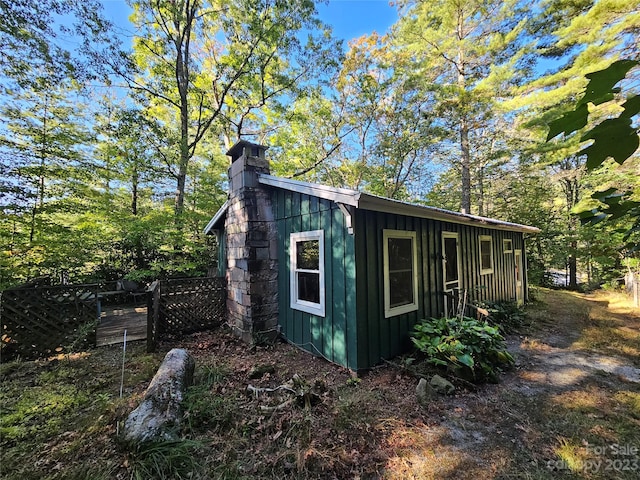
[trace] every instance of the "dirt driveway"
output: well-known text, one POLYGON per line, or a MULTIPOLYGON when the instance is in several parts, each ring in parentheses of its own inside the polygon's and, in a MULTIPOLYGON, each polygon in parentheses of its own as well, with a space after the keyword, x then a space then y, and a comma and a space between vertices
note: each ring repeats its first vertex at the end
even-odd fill
POLYGON ((244 390, 249 383, 259 388, 274 388, 299 373, 309 385, 321 385, 319 399, 306 413, 301 409, 268 410, 284 399, 264 395, 258 398, 235 398, 234 409, 243 412, 243 422, 229 424, 223 434, 202 430, 192 432, 197 438, 206 439, 221 458, 234 458, 233 473, 256 478, 374 478, 397 479, 531 478, 640 479, 640 312, 624 304, 625 298, 607 294, 590 296, 550 290, 538 291, 538 302, 527 308, 531 326, 508 338, 508 346, 516 358, 516 367, 503 375, 501 383, 473 388, 459 383, 455 395, 436 398, 424 408, 417 403, 415 393, 417 379, 406 370, 386 364, 356 378, 347 371, 283 343, 270 348, 258 348, 248 358, 245 347, 227 338, 202 337, 187 345, 204 364, 217 357, 228 373, 217 390, 225 395, 244 390), (250 380, 250 373, 256 365, 275 365, 275 370, 262 377, 250 380), (252 431, 251 442, 246 442, 246 430, 252 431), (254 413, 265 406, 269 414, 254 413))
POLYGON ((461 394, 453 399, 440 424, 444 437, 449 436, 458 461, 446 471, 425 468, 424 478, 607 478, 640 478, 640 312, 624 305, 625 297, 612 297, 621 299, 620 304, 602 299, 603 295, 582 295, 546 290, 541 295, 543 302, 530 308, 528 314, 534 325, 528 335, 513 335, 508 338, 509 349, 517 359, 515 370, 507 373, 499 385, 486 386, 474 393, 461 394))

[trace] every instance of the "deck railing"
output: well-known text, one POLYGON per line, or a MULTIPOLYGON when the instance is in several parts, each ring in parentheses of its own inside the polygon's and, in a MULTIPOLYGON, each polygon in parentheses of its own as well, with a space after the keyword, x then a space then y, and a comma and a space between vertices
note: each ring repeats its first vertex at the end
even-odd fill
POLYGON ((181 336, 189 333, 207 330, 220 326, 226 320, 226 282, 224 278, 216 277, 207 277, 203 278, 193 278, 171 279, 154 282, 148 289, 148 299, 147 350, 151 352, 155 350, 158 340, 181 336))
MULTIPOLYGON (((96 331, 101 311, 101 302, 115 300, 107 294, 115 293, 98 284, 43 286, 8 289, 0 293, 1 346, 3 360, 19 355, 26 358, 34 358, 96 345, 96 331)), ((172 279, 153 282, 147 290, 147 349, 154 352, 158 340, 176 337, 189 333, 211 329, 221 325, 226 320, 226 282, 222 277, 172 279)))
POLYGON ((28 358, 38 357, 59 352, 65 352, 83 346, 95 345, 99 311, 99 284, 84 284, 82 285, 44 286, 8 289, 0 293, 0 308, 2 352, 3 358, 11 358, 17 355, 28 358))

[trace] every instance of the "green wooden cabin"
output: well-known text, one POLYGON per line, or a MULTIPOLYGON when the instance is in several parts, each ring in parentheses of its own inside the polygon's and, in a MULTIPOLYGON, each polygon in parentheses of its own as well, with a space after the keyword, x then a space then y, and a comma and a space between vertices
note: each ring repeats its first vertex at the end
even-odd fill
MULTIPOLYGON (((356 191, 296 181, 269 175, 263 147, 241 141, 228 152, 234 160, 261 159, 251 181, 245 170, 241 188, 247 193, 262 195, 262 203, 252 197, 247 203, 260 203, 260 213, 231 216, 230 211, 243 211, 233 203, 240 182, 231 181, 230 199, 216 214, 206 229, 207 233, 216 232, 221 240, 220 272, 228 277, 245 278, 252 275, 234 273, 229 264, 243 263, 230 250, 245 256, 249 269, 254 266, 257 289, 243 288, 241 297, 259 297, 243 312, 250 315, 265 307, 271 315, 270 320, 259 321, 258 331, 272 328, 298 347, 354 370, 366 369, 406 351, 410 346, 409 333, 421 319, 454 313, 458 305, 452 294, 457 292, 468 301, 525 301, 527 293, 525 235, 539 231, 533 227, 392 200, 356 191), (242 248, 237 242, 230 249, 229 230, 244 230, 240 245, 255 242, 255 247, 242 248), (240 218, 250 219, 248 227, 240 227, 240 218)), ((230 297, 238 297, 238 287, 230 284, 230 297)), ((252 322, 245 319, 239 319, 243 332, 252 322)))

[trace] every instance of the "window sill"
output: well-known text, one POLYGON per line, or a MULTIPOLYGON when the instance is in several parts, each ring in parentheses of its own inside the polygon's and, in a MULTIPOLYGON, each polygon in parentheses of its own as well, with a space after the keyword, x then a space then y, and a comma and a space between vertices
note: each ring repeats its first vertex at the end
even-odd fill
POLYGON ((307 313, 321 317, 325 317, 325 310, 324 305, 320 304, 316 304, 308 302, 293 302, 290 304, 290 308, 307 313))
POLYGON ((385 318, 389 318, 401 315, 412 312, 418 310, 418 304, 411 304, 409 305, 405 305, 388 309, 387 311, 385 308, 385 318))

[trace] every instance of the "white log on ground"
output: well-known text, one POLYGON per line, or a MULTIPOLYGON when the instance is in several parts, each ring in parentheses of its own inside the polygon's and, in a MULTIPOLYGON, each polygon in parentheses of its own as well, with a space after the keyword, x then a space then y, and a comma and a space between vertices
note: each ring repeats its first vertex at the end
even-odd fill
POLYGON ((131 442, 140 443, 151 441, 167 441, 176 440, 179 436, 182 413, 181 405, 187 388, 192 382, 195 362, 185 349, 172 349, 167 354, 145 393, 141 403, 127 418, 124 429, 124 439, 131 442))

